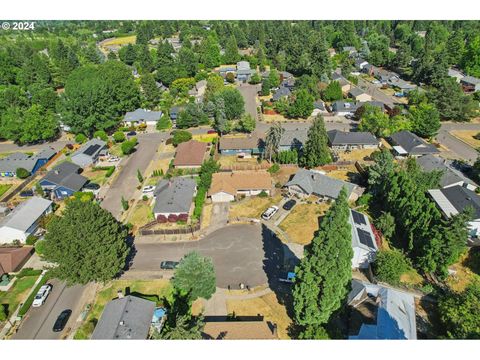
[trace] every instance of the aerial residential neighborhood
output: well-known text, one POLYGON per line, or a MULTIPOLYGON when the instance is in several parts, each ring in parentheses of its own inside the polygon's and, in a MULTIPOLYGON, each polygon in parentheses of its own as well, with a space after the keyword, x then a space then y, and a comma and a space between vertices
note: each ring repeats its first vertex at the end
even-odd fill
POLYGON ((269 340, 411 340, 480 338, 480 21, 386 20, 165 20, 39 21, 27 35, 7 26, 0 32, 0 338, 7 340, 269 340))

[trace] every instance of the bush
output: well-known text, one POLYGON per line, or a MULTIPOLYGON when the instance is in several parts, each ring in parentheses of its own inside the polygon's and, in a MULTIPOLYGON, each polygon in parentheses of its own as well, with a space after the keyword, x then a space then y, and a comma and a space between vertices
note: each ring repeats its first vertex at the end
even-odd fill
POLYGON ((86 202, 91 201, 94 199, 95 195, 91 192, 86 192, 78 191, 73 194, 74 197, 79 200, 83 202, 86 202))
POLYGON ((388 250, 378 251, 376 259, 374 263, 374 270, 375 274, 379 281, 385 282, 394 285, 398 285, 400 282, 400 276, 411 269, 411 264, 402 252, 398 250, 394 249, 392 250, 388 250))
POLYGON ((142 200, 146 202, 147 200, 148 202, 148 196, 147 195, 143 195, 142 200))
POLYGON ((40 240, 35 243, 35 251, 41 258, 45 253, 45 244, 46 244, 44 240, 40 240))
POLYGON ((36 244, 34 243, 36 243, 38 239, 37 237, 33 235, 29 235, 26 240, 26 244, 32 246, 36 244))
POLYGON ((29 276, 39 276, 42 272, 42 270, 30 268, 23 268, 16 276, 17 278, 21 278, 29 276))
POLYGON ((369 207, 370 201, 371 201, 373 196, 369 193, 366 193, 364 194, 358 198, 356 202, 358 206, 362 206, 369 207))
POLYGON ((266 191, 262 190, 258 195, 259 197, 264 198, 268 197, 269 196, 266 191))
POLYGON ((185 142, 186 142, 192 139, 192 135, 190 132, 182 130, 178 130, 174 132, 173 136, 172 143, 175 147, 179 145, 180 143, 185 142))
POLYGON ((195 219, 199 219, 202 213, 203 206, 205 201, 206 192, 207 192, 205 188, 201 187, 197 190, 197 194, 195 198, 195 207, 193 213, 193 218, 195 219))
POLYGON ((17 178, 21 179, 25 179, 29 177, 31 175, 29 171, 23 168, 17 168, 16 170, 16 174, 17 178))
POLYGON ((106 142, 108 142, 108 136, 105 131, 101 130, 97 130, 99 131, 94 132, 93 137, 96 138, 97 138, 106 142))
POLYGON ((121 204, 124 211, 128 210, 129 206, 128 201, 122 196, 121 200, 121 204))
POLYGON ((268 170, 271 174, 277 173, 280 169, 280 168, 279 164, 275 164, 277 163, 273 164, 268 170))
MULTIPOLYGON (((126 141, 122 143, 121 148, 121 150, 124 155, 128 155, 132 153, 133 152, 136 145, 136 142, 131 141, 126 141)), ((136 139, 134 140, 136 141, 136 139)))
POLYGON ((115 166, 103 166, 99 167, 95 167, 94 166, 93 171, 106 171, 105 175, 107 178, 111 176, 115 170, 115 166))
POLYGON ((230 83, 234 83, 235 81, 235 75, 232 73, 230 72, 226 74, 226 81, 230 83))
POLYGON ((168 116, 164 115, 157 121, 156 125, 156 129, 160 131, 169 129, 172 127, 172 123, 168 116))
POLYGON ((6 307, 6 304, 0 304, 0 322, 2 322, 6 320, 8 316, 7 311, 8 304, 6 307))
POLYGON ((113 140, 117 143, 121 143, 125 141, 126 139, 126 138, 125 134, 121 131, 118 131, 113 134, 113 140))
POLYGON ((81 144, 85 143, 88 139, 84 134, 80 133, 75 136, 75 142, 81 144))

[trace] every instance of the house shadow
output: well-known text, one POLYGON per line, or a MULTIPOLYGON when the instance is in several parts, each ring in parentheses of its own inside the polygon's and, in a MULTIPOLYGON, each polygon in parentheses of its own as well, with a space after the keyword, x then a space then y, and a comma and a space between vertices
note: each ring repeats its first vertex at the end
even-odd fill
POLYGON ((288 246, 281 242, 274 232, 262 224, 262 237, 264 254, 263 269, 267 276, 269 288, 275 293, 278 302, 286 307, 287 313, 291 319, 293 316, 293 308, 292 287, 291 283, 281 281, 281 279, 287 279, 287 272, 293 272, 296 266, 299 262, 299 258, 292 252, 288 246))

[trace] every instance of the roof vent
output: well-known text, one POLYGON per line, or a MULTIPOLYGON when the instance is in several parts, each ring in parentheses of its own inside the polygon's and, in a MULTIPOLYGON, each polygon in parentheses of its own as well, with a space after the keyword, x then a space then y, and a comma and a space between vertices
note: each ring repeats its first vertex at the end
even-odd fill
POLYGON ((119 323, 120 326, 124 326, 125 324, 125 323, 122 319, 119 323))

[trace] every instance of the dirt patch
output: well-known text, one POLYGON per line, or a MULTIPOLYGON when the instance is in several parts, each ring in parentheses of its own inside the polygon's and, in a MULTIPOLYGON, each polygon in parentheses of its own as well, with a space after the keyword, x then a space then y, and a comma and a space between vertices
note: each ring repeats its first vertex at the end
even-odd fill
POLYGON ((364 161, 369 157, 376 151, 379 149, 356 149, 358 150, 353 150, 349 152, 341 151, 343 152, 338 152, 339 160, 342 161, 364 161))
POLYGON ((278 335, 280 339, 290 339, 288 332, 288 328, 292 322, 287 313, 285 306, 279 303, 275 294, 271 293, 257 298, 245 300, 227 300, 227 310, 229 314, 234 314, 237 316, 255 316, 260 315, 264 317, 264 320, 277 324, 278 335))
POLYGON ((141 200, 137 202, 134 208, 130 213, 128 218, 128 222, 132 224, 137 228, 145 225, 150 222, 154 220, 154 217, 150 205, 150 201, 145 201, 141 200))
POLYGON ((290 179, 298 170, 298 166, 289 166, 287 167, 281 167, 279 171, 277 173, 273 174, 274 182, 276 183, 280 183, 282 186, 286 184, 290 179))
POLYGON ((244 199, 238 202, 235 202, 230 205, 229 216, 230 219, 241 218, 259 218, 263 212, 270 206, 277 203, 281 200, 281 196, 282 195, 278 194, 272 197, 262 198, 257 196, 244 199))
POLYGON ((319 218, 324 215, 330 206, 326 203, 314 204, 316 203, 302 203, 304 204, 299 204, 293 208, 289 215, 283 220, 279 226, 284 231, 285 231, 293 242, 303 245, 309 244, 313 239, 315 233, 319 228, 319 218))
POLYGON ((480 279, 480 277, 473 272, 472 271, 469 266, 469 255, 467 254, 461 258, 459 262, 458 262, 448 268, 456 272, 448 277, 445 282, 451 289, 457 292, 461 292, 475 279, 480 279))
POLYGON ((203 208, 202 219, 201 228, 207 228, 210 224, 211 223, 213 204, 211 203, 209 204, 205 204, 203 208))
POLYGON ((471 146, 476 149, 480 147, 480 140, 475 139, 474 136, 480 133, 476 130, 454 130, 450 132, 452 135, 465 142, 471 146))

